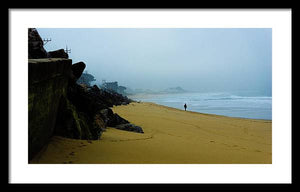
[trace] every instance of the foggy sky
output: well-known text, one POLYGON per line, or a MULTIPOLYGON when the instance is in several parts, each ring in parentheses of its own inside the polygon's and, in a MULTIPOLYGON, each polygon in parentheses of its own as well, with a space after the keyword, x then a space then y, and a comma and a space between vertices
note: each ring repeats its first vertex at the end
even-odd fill
POLYGON ((47 51, 64 48, 67 46, 72 50, 69 56, 73 63, 81 61, 85 62, 87 66, 86 70, 97 78, 97 84, 102 82, 102 78, 108 81, 117 81, 121 85, 135 89, 136 88, 159 90, 171 87, 179 86, 186 90, 206 92, 251 91, 270 96, 272 92, 272 29, 265 29, 261 28, 253 29, 212 29, 190 28, 168 28, 164 29, 146 28, 129 28, 77 29, 38 28, 37 30, 42 38, 49 38, 53 39, 44 46, 47 51))

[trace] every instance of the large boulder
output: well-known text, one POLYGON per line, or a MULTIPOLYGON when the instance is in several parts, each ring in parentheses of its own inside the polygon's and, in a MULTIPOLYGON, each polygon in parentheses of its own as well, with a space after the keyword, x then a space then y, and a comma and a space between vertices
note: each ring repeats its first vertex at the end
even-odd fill
POLYGON ((73 64, 71 67, 72 70, 74 75, 77 79, 80 78, 80 77, 86 66, 84 62, 80 62, 73 64))
POLYGON ((144 133, 141 127, 135 125, 130 123, 125 123, 127 124, 121 124, 116 126, 115 128, 118 129, 122 130, 135 132, 140 133, 144 133))
POLYGON ((29 28, 28 31, 28 58, 30 59, 47 58, 47 52, 43 47, 44 43, 39 34, 35 28, 29 28))
POLYGON ((71 67, 71 72, 69 81, 70 83, 70 85, 72 85, 76 84, 77 80, 79 79, 82 74, 82 73, 84 70, 86 65, 84 64, 86 63, 80 62, 76 63, 74 63, 71 67))
POLYGON ((58 49, 60 50, 51 51, 47 53, 47 56, 50 58, 64 58, 68 59, 68 55, 65 51, 64 49, 58 49))
POLYGON ((105 120, 106 126, 113 127, 122 130, 135 132, 140 133, 144 133, 141 127, 135 125, 130 123, 130 122, 123 118, 118 115, 119 114, 113 113, 113 111, 109 108, 99 111, 103 119, 105 120))
POLYGON ((109 122, 108 120, 107 126, 114 127, 118 125, 123 124, 129 123, 130 122, 125 119, 119 116, 118 114, 114 113, 112 117, 109 118, 109 122))

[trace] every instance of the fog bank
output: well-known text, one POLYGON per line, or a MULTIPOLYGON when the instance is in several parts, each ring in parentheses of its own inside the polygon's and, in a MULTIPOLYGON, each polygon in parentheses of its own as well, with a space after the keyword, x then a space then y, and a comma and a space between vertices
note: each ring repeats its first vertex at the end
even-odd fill
POLYGON ((82 61, 87 64, 86 70, 97 78, 97 84, 101 83, 104 78, 107 81, 118 81, 119 84, 134 89, 139 88, 146 89, 159 90, 179 86, 186 90, 205 92, 249 92, 258 94, 271 96, 272 92, 272 29, 229 29, 173 28, 131 28, 106 28, 100 29, 70 28, 66 29, 46 28, 38 28, 37 30, 42 38, 51 38, 51 42, 49 42, 44 46, 47 51, 50 51, 67 47, 72 50, 69 56, 74 62, 82 61))

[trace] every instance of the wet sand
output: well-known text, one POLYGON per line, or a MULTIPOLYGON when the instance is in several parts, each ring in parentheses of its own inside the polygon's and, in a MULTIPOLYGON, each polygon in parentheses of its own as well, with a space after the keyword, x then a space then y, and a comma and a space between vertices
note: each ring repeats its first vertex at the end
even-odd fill
POLYGON ((268 120, 260 120, 236 118, 192 112, 163 106, 152 103, 132 103, 128 105, 114 107, 113 111, 133 123, 143 128, 145 134, 124 131, 108 127, 99 140, 95 141, 79 140, 70 139, 56 136, 52 138, 50 142, 30 163, 38 163, 49 164, 53 163, 94 164, 262 164, 260 163, 268 164, 272 163, 272 121, 268 120))

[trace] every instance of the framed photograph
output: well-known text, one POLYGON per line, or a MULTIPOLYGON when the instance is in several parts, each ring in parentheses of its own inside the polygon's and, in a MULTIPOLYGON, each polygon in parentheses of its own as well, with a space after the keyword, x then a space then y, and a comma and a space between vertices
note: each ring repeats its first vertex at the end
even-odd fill
POLYGON ((291 9, 274 10, 270 9, 195 9, 105 10, 101 9, 81 10, 24 10, 10 9, 9 13, 10 19, 9 32, 10 102, 11 109, 9 133, 10 149, 10 183, 279 183, 291 183, 291 31, 291 9))

